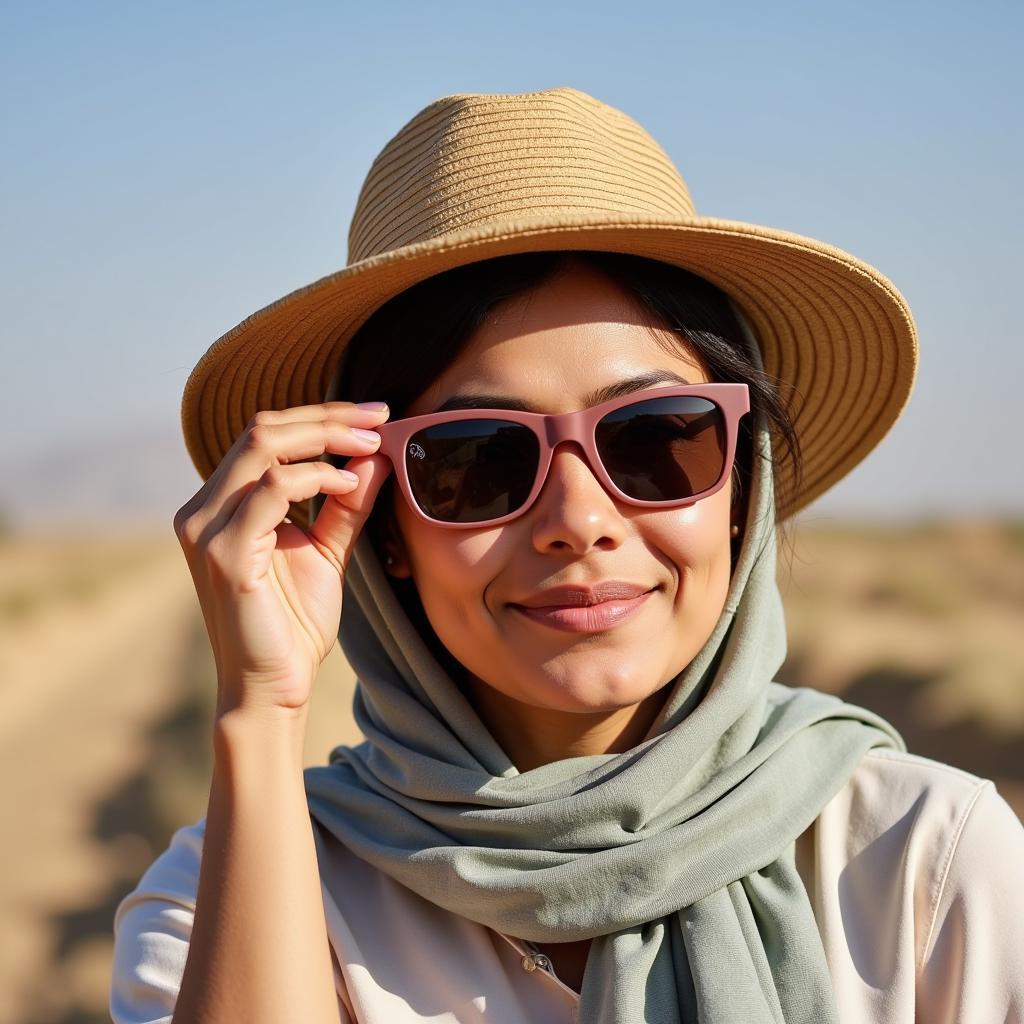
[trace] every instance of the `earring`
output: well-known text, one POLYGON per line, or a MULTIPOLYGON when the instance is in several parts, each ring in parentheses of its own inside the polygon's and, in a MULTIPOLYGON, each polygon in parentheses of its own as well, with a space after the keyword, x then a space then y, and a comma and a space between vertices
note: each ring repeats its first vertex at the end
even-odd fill
POLYGON ((390 555, 385 555, 385 565, 391 567, 394 563, 394 558, 390 555))
POLYGON ((730 532, 732 537, 735 538, 739 535, 739 526, 736 524, 732 524, 730 532))

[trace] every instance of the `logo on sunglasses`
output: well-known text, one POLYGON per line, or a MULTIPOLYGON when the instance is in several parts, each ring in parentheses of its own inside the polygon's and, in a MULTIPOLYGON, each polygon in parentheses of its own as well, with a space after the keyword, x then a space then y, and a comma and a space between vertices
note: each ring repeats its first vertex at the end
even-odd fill
POLYGON ((408 448, 408 454, 413 458, 421 460, 425 459, 427 454, 424 448, 417 443, 411 443, 408 448))

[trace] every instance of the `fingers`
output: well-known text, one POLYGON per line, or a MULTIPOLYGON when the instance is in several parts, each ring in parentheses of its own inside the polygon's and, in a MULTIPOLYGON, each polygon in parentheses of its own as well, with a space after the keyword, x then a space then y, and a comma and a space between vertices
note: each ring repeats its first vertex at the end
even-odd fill
POLYGON ((348 403, 339 402, 256 414, 200 491, 175 514, 174 527, 195 582, 221 677, 236 687, 240 679, 267 679, 288 681, 286 707, 294 708, 308 699, 308 686, 291 684, 314 674, 336 635, 342 595, 335 572, 343 572, 354 540, 392 463, 378 452, 381 440, 375 430, 388 416, 387 409, 360 409, 348 403), (316 537, 284 524, 291 504, 304 502, 322 493, 339 514, 324 517, 316 537), (350 464, 341 470, 319 457, 329 453, 347 456, 350 464))
POLYGON ((354 473, 336 468, 323 461, 299 463, 295 465, 276 465, 267 469, 246 494, 221 532, 254 544, 274 532, 288 514, 290 503, 305 501, 317 494, 344 496, 358 488, 359 480, 354 473))
POLYGON ((344 571, 347 567, 354 545, 355 539, 369 515, 380 490, 392 469, 392 464, 388 458, 376 455, 349 463, 347 468, 358 477, 358 484, 351 489, 331 492, 331 496, 325 501, 309 530, 311 540, 330 553, 333 561, 344 571))
POLYGON ((363 409, 344 401, 276 411, 261 411, 254 416, 201 489, 178 513, 186 517, 198 515, 213 531, 226 525, 255 483, 269 468, 317 458, 327 452, 353 457, 371 455, 379 446, 379 438, 373 429, 387 418, 387 411, 363 409), (369 431, 368 437, 360 435, 359 430, 369 431))

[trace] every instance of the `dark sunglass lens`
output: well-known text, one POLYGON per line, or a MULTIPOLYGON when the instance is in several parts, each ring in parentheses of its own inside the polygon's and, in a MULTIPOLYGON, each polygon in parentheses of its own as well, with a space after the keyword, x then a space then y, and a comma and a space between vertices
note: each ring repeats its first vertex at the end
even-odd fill
POLYGON ((630 497, 647 501, 674 501, 694 496, 711 487, 720 477, 724 466, 726 450, 725 420, 721 409, 709 399, 692 396, 680 396, 645 400, 619 409, 602 418, 596 427, 596 444, 606 470, 617 487, 630 497))
POLYGON ((412 491, 419 506, 428 517, 444 522, 483 522, 510 514, 525 502, 534 483, 539 457, 539 443, 533 432, 520 424, 499 420, 471 419, 444 423, 429 427, 414 434, 406 446, 405 461, 412 491))

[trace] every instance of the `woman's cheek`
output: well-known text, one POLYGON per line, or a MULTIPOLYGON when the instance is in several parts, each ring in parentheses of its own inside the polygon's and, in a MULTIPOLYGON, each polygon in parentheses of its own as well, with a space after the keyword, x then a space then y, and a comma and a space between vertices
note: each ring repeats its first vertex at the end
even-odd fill
POLYGON ((399 520, 413 578, 425 611, 438 634, 462 630, 483 609, 487 588, 496 571, 496 530, 451 530, 429 526, 407 509, 399 520))
POLYGON ((651 524, 659 536, 659 544, 681 569, 710 571, 719 568, 723 558, 728 568, 730 555, 729 491, 724 489, 694 505, 669 512, 655 513, 651 524))

